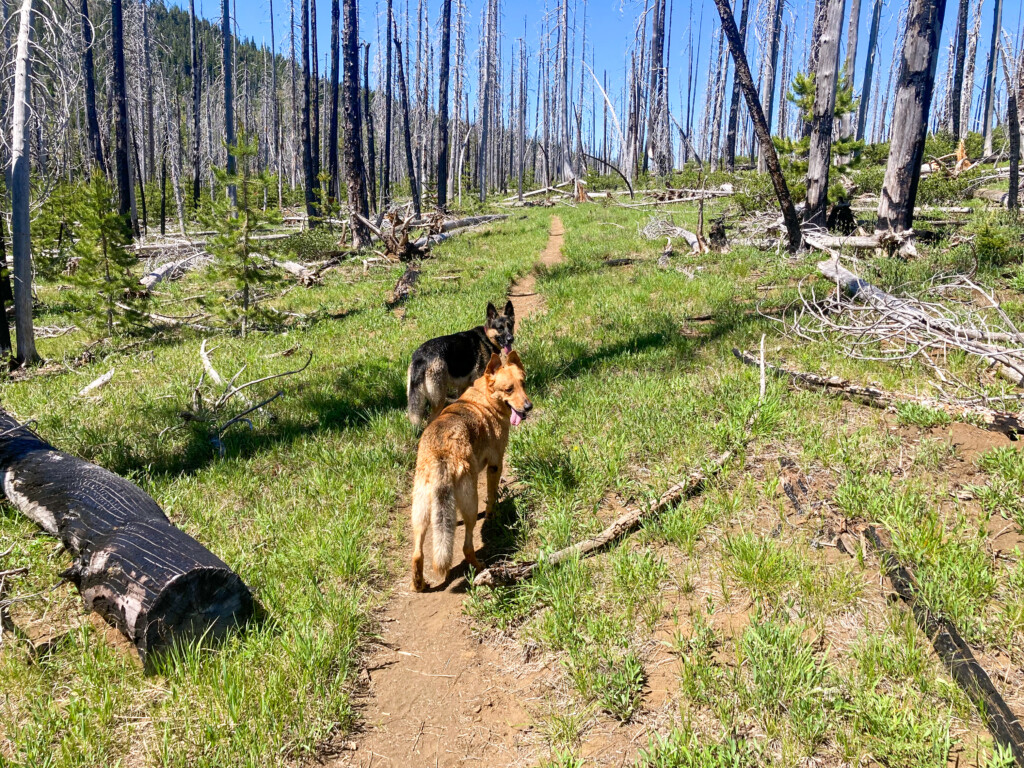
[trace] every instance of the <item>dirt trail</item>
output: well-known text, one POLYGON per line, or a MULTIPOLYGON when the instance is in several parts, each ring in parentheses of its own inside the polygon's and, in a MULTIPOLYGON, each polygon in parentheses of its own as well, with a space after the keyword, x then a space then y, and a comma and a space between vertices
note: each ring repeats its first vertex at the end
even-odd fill
MULTIPOLYGON (((361 766, 395 766, 399 768, 473 766, 508 766, 528 760, 534 742, 529 733, 532 718, 523 703, 533 697, 538 675, 521 667, 517 674, 508 674, 509 663, 499 650, 475 640, 462 612, 466 589, 465 569, 460 546, 455 546, 456 564, 448 585, 435 585, 425 594, 412 593, 409 584, 407 542, 393 556, 401 564, 393 595, 380 618, 382 635, 376 651, 367 661, 361 694, 357 702, 363 718, 362 732, 353 735, 356 750, 343 752, 334 765, 361 766)), ((544 309, 543 298, 535 291, 536 277, 532 272, 513 284, 509 293, 518 323, 544 309)), ((557 215, 553 217, 547 245, 537 264, 549 267, 562 261, 563 224, 557 215)), ((484 556, 479 524, 474 535, 477 555, 484 556)), ((407 522, 410 510, 405 505, 394 512, 407 522)), ((487 495, 484 483, 480 489, 481 504, 487 495)), ((456 532, 457 545, 463 533, 456 532)), ((429 535, 425 550, 430 551, 429 535)))

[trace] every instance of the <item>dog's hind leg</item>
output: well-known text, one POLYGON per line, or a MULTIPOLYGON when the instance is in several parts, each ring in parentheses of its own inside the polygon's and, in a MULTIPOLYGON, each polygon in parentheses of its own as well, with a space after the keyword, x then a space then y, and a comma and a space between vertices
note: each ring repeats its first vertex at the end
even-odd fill
POLYGON ((486 514, 489 518, 494 512, 501 473, 501 466, 487 466, 486 470, 487 474, 487 485, 486 514))
POLYGON ((429 365, 425 373, 424 382, 424 392, 426 399, 430 406, 430 413, 428 417, 428 422, 434 420, 445 407, 448 389, 448 377, 447 370, 442 361, 435 361, 429 365))
POLYGON ((483 566, 476 556, 473 541, 473 535, 478 516, 478 497, 475 474, 470 473, 461 477, 456 486, 456 504, 464 524, 464 539, 463 552, 466 562, 478 571, 483 570, 483 566))
POLYGON ((412 564, 412 585, 414 590, 420 592, 425 590, 427 586, 423 574, 423 546, 431 521, 431 511, 427 494, 418 490, 414 497, 412 509, 413 547, 412 564))

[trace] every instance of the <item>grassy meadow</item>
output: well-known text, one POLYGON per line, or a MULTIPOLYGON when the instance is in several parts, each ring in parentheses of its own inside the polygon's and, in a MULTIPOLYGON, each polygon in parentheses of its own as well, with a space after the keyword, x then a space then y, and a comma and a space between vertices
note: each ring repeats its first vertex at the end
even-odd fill
MULTIPOLYGON (((55 445, 134 480, 157 499, 171 519, 231 565, 255 592, 261 617, 220 645, 180 647, 149 677, 99 624, 84 619, 78 594, 58 578, 70 558, 10 505, 0 505, 0 551, 14 547, 1 566, 30 569, 9 586, 22 611, 72 629, 42 658, 5 632, 0 654, 0 766, 251 766, 312 764, 353 731, 360 715, 353 694, 377 610, 407 559, 407 521, 392 512, 408 494, 417 436, 404 415, 406 367, 413 348, 430 337, 479 324, 487 300, 497 303, 544 249, 553 212, 565 223, 564 263, 541 271, 536 285, 547 306, 516 329, 535 412, 512 436, 498 515, 483 524, 489 557, 536 558, 598 531, 625 506, 648 499, 739 440, 758 399, 758 372, 733 358, 732 347, 754 351, 764 334, 770 361, 905 392, 927 392, 932 373, 924 365, 849 360, 835 343, 796 341, 767 314, 792 302, 821 254, 782 255, 737 245, 725 254, 687 255, 679 245, 668 269, 655 266, 664 244, 639 236, 652 211, 595 203, 573 207, 513 209, 507 220, 447 241, 424 263, 416 294, 396 313, 383 304, 403 268, 348 262, 326 273, 324 285, 289 289, 272 304, 296 320, 284 330, 241 338, 182 329, 95 345, 81 331, 38 342, 51 371, 0 384, 0 403, 55 445), (247 390, 254 401, 284 391, 251 425, 237 424, 223 437, 223 456, 210 440, 210 424, 182 419, 199 391, 207 403, 220 393, 202 374, 199 347, 205 337, 220 374, 250 380, 311 363, 303 372, 247 390), (113 367, 114 379, 94 397, 78 397, 80 388, 113 367), (633 257, 631 266, 608 267, 605 258, 633 257)), ((1012 670, 1000 684, 1012 707, 1024 654, 1024 560, 1004 539, 1024 540, 1024 455, 1015 442, 918 407, 885 413, 770 380, 748 446, 705 491, 596 557, 546 569, 517 587, 470 590, 464 603, 469 626, 487 642, 511 643, 550 658, 556 699, 534 715, 536 765, 565 767, 591 765, 588 740, 602 723, 648 723, 652 675, 671 669, 669 717, 653 720, 635 750, 635 765, 656 768, 764 765, 1008 766, 974 707, 943 668, 905 605, 893 599, 870 547, 848 557, 832 541, 844 520, 874 523, 889 530, 897 557, 915 569, 927 607, 953 620, 984 662, 1012 670), (783 490, 783 475, 795 471, 808 481, 800 513, 783 490)), ((916 261, 861 264, 865 277, 890 287, 968 266, 974 257, 942 232, 916 261)), ((981 259, 977 280, 994 289, 1014 319, 1024 320, 1024 269, 981 259)), ((201 271, 160 287, 153 311, 183 314, 208 277, 201 271)), ((39 285, 38 326, 63 326, 74 320, 58 280, 39 285)), ((1020 231, 997 214, 978 211, 967 222, 987 243, 1020 231)), ((950 364, 995 394, 1004 387, 966 357, 950 364)), ((697 208, 677 205, 658 213, 695 228, 697 208)), ((324 245, 306 234, 293 245, 301 257, 324 245)), ((217 423, 243 409, 233 404, 217 423)), ((709 205, 708 217, 731 203, 709 205)))

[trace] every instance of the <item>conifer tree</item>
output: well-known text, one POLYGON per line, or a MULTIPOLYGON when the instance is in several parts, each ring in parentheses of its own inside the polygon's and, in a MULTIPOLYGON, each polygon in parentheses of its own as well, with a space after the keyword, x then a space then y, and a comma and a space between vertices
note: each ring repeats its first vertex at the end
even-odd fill
POLYGON ((80 223, 79 236, 73 249, 79 261, 73 277, 76 289, 72 303, 90 322, 95 333, 109 336, 142 319, 147 294, 139 290, 139 277, 134 271, 139 259, 129 248, 132 237, 131 224, 127 214, 119 214, 115 200, 115 193, 105 174, 97 168, 93 173, 77 212, 77 218, 80 223))

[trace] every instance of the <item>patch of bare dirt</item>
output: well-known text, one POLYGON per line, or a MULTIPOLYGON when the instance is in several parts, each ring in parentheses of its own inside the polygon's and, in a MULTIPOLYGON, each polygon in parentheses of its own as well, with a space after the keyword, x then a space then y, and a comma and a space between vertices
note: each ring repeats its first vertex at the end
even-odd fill
MULTIPOLYGON (((380 617, 380 635, 362 673, 358 701, 363 719, 362 730, 345 743, 332 765, 413 767, 502 766, 529 764, 536 746, 528 704, 543 697, 548 672, 542 667, 512 662, 501 649, 473 636, 469 620, 462 614, 466 588, 466 566, 461 554, 462 523, 456 532, 455 565, 447 584, 432 583, 427 593, 414 593, 410 587, 408 542, 403 540, 395 559, 403 564, 391 599, 380 617)), ((536 276, 532 272, 513 284, 509 294, 519 321, 544 309, 543 298, 536 293, 536 276)), ((564 229, 560 218, 553 216, 548 243, 537 263, 545 267, 560 263, 564 229)), ((474 548, 481 559, 486 549, 480 535, 485 522, 482 517, 474 532, 474 548)), ((486 482, 482 476, 478 494, 483 506, 486 496, 486 482)), ((408 521, 407 505, 394 513, 408 521)), ((503 478, 501 491, 507 491, 509 483, 503 478)), ((432 550, 428 535, 425 551, 432 550)))

